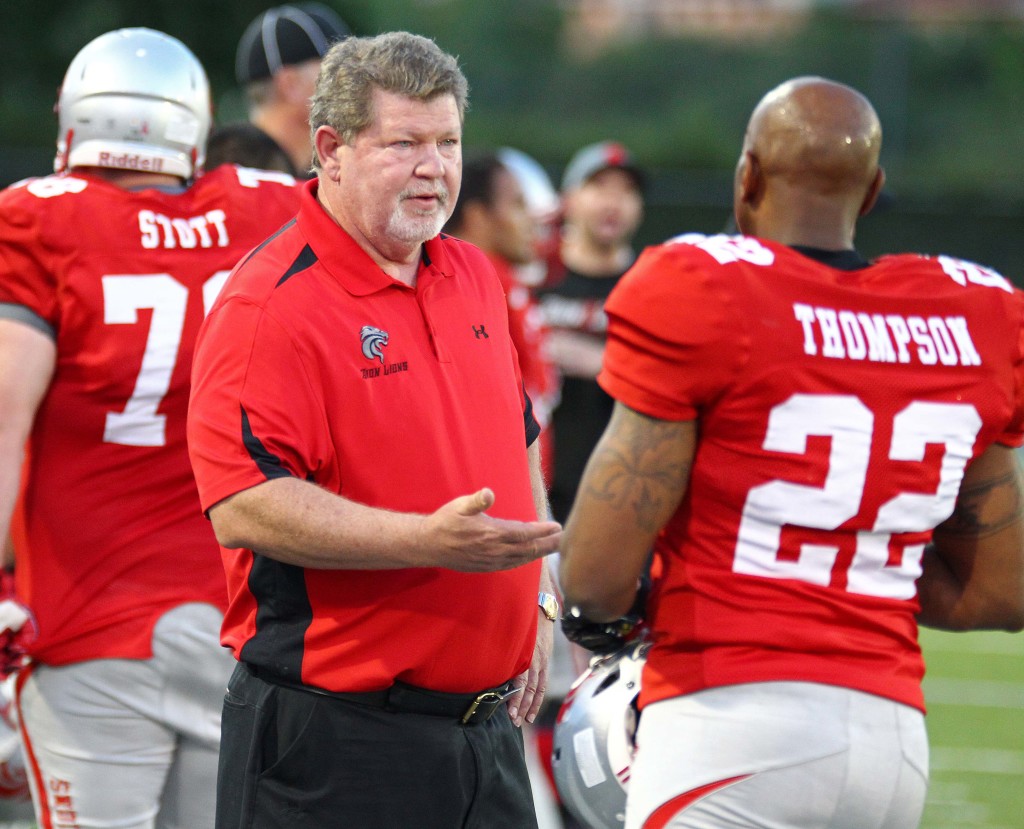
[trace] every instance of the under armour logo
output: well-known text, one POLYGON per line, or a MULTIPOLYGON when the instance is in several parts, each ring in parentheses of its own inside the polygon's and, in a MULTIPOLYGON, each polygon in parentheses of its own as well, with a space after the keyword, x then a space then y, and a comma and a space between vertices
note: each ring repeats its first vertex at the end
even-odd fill
POLYGON ((486 325, 482 324, 478 327, 474 325, 472 327, 474 334, 477 339, 484 339, 489 338, 489 334, 486 331, 485 326, 486 325))
POLYGON ((360 332, 360 336, 362 343, 362 352, 366 359, 371 360, 378 358, 383 365, 384 361, 383 349, 388 343, 389 336, 387 332, 383 330, 372 326, 367 325, 362 327, 360 332))

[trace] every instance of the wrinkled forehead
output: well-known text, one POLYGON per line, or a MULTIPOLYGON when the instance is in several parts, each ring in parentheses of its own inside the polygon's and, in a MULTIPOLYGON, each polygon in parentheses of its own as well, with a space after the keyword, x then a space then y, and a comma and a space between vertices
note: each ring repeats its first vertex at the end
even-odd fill
POLYGON ((445 121, 461 131, 462 119, 455 96, 447 92, 436 93, 427 97, 412 96, 404 93, 391 91, 375 86, 370 94, 370 109, 371 121, 381 123, 389 120, 408 119, 426 122, 445 121))

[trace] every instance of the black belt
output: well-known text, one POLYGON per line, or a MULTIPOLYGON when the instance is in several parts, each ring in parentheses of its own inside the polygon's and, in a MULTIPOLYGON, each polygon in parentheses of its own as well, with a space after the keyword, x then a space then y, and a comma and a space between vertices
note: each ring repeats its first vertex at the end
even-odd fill
POLYGON ((292 689, 316 694, 382 710, 398 713, 414 713, 453 718, 464 724, 474 724, 487 721, 518 689, 511 679, 501 686, 474 693, 465 694, 445 693, 422 688, 398 681, 388 688, 376 691, 358 692, 336 692, 284 679, 268 671, 246 663, 242 663, 251 675, 269 683, 292 689))

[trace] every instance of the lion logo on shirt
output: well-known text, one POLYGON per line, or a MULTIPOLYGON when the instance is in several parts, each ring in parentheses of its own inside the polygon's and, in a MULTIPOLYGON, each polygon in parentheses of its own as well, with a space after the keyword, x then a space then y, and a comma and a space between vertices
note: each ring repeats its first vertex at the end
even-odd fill
POLYGON ((362 353, 368 360, 379 359, 382 364, 384 363, 383 349, 388 343, 389 336, 387 332, 373 326, 366 325, 361 328, 360 335, 362 343, 362 353))

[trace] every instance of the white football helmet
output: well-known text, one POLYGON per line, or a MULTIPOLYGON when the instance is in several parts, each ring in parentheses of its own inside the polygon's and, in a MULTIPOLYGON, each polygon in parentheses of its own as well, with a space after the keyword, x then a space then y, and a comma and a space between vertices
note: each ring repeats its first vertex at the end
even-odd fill
POLYGON ((547 221, 559 212, 560 204, 559 196, 543 166, 535 159, 522 151, 511 147, 502 147, 495 151, 500 161, 517 179, 522 189, 529 209, 538 221, 547 221))
POLYGON ((637 720, 636 699, 640 689, 641 674, 650 643, 641 641, 631 643, 614 654, 593 660, 588 670, 576 680, 566 697, 554 727, 552 765, 557 791, 562 802, 578 821, 591 829, 623 829, 627 788, 635 747, 634 742, 637 720))
MULTIPOLYGON (((501 147, 495 152, 502 165, 514 175, 521 188, 531 215, 536 223, 537 243, 539 251, 557 243, 557 225, 560 214, 560 199, 545 169, 536 159, 522 151, 511 147, 501 147)), ((517 280, 529 286, 539 286, 548 275, 548 265, 544 260, 543 254, 539 253, 537 260, 517 267, 516 272, 517 280)))
POLYGON ((180 40, 147 28, 126 28, 102 34, 83 47, 69 65, 56 104, 59 126, 55 167, 56 172, 83 166, 107 167, 169 174, 190 179, 204 162, 206 141, 211 122, 211 106, 208 80, 200 62, 180 40))

